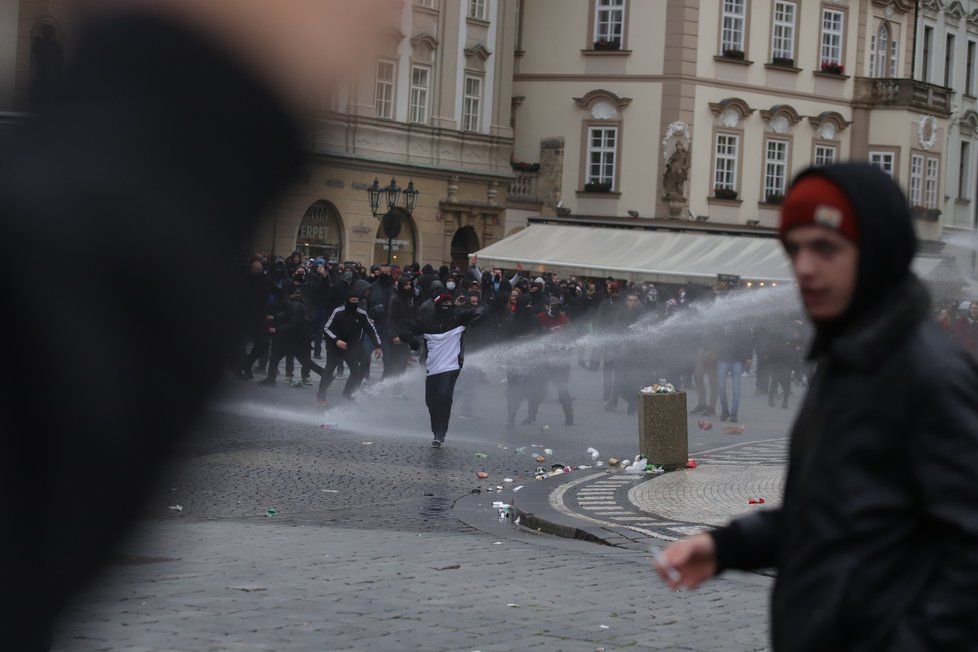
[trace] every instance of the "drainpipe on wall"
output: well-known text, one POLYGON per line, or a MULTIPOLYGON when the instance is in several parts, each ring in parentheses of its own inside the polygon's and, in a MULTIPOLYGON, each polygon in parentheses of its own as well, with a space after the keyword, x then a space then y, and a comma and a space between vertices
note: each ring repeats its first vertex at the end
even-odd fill
POLYGON ((916 79, 916 69, 917 45, 919 18, 920 0, 916 0, 915 7, 913 34, 912 63, 911 61, 911 79, 916 79))

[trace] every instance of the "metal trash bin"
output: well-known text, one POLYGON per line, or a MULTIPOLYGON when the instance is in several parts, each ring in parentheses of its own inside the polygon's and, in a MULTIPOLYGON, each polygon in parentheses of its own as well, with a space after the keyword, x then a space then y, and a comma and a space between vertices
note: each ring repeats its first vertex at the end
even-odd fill
POLYGON ((668 393, 648 393, 640 392, 639 427, 639 450, 650 464, 661 465, 666 471, 685 467, 689 458, 688 443, 687 399, 685 391, 677 391, 668 393))

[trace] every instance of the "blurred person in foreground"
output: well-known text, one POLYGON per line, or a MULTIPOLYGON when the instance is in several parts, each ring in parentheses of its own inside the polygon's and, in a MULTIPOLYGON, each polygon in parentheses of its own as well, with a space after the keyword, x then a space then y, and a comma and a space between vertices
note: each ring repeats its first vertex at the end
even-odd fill
POLYGON ((58 97, 43 105, 0 154, 0 240, 6 244, 6 295, 18 304, 22 317, 7 324, 7 336, 18 342, 12 363, 20 378, 1 397, 0 488, 7 504, 8 525, 0 534, 0 555, 9 565, 0 589, 0 625, 5 649, 21 652, 47 649, 56 615, 101 566, 133 524, 174 443, 189 432, 215 390, 242 319, 238 307, 247 305, 235 275, 239 244, 247 239, 259 215, 299 171, 305 118, 323 97, 324 87, 369 58, 380 16, 400 14, 378 6, 384 0, 138 0, 66 0, 57 6, 71 13, 64 22, 76 27, 58 97), (69 275, 45 267, 25 285, 13 271, 24 267, 40 241, 53 259, 75 260, 79 252, 114 251, 110 266, 102 256, 90 256, 69 275), (184 261, 207 261, 207 275, 194 264, 172 265, 175 250, 184 261))
POLYGON ((917 246, 906 199, 899 187, 883 172, 864 164, 848 163, 806 170, 793 183, 782 206, 779 235, 794 268, 804 307, 816 330, 809 356, 818 366, 793 428, 783 506, 755 512, 711 532, 699 534, 668 547, 656 562, 659 573, 673 588, 692 587, 727 569, 775 568, 777 573, 772 598, 771 632, 775 651, 876 650, 909 651, 974 649, 978 638, 978 514, 978 368, 971 358, 946 338, 931 318, 928 293, 909 269, 917 246))

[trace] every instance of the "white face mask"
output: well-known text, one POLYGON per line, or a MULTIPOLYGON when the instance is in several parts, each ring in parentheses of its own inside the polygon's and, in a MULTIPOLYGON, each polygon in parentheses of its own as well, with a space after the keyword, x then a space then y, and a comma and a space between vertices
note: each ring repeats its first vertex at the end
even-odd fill
POLYGON ((454 290, 456 286, 457 285, 453 282, 449 281, 446 285, 446 288, 449 290, 454 290))

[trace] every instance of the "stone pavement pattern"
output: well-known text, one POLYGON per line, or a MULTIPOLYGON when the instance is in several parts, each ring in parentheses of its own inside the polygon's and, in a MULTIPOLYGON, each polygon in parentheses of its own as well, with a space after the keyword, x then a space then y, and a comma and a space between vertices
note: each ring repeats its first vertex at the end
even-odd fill
POLYGON ((206 521, 157 522, 128 546, 139 555, 103 578, 73 610, 57 637, 54 652, 273 650, 459 650, 463 651, 648 649, 741 651, 766 649, 768 578, 747 574, 731 574, 693 592, 671 592, 649 573, 651 555, 540 535, 537 541, 502 539, 482 533, 418 533, 284 525, 270 519, 266 522, 206 521))
MULTIPOLYGON (((377 384, 358 403, 322 409, 313 405, 313 388, 264 388, 230 381, 224 403, 181 450, 177 463, 147 505, 148 526, 124 548, 125 557, 80 598, 59 626, 53 652, 184 652, 240 650, 547 650, 654 649, 728 651, 767 649, 767 609, 771 578, 750 574, 729 574, 694 592, 671 593, 651 571, 651 553, 663 545, 661 538, 649 537, 618 548, 530 532, 497 518, 490 501, 521 496, 535 486, 533 453, 552 447, 551 461, 575 465, 590 461, 585 449, 595 444, 605 458, 637 451, 635 417, 602 410, 600 374, 578 371, 577 427, 558 426, 561 409, 551 397, 541 409, 541 423, 507 432, 499 424, 504 392, 496 377, 480 389, 474 420, 454 420, 447 449, 431 450, 420 383, 407 386, 411 401, 389 402, 377 384), (459 514, 465 496, 485 505, 484 523, 459 514), (507 477, 515 479, 503 492, 485 493, 507 477), (475 479, 478 469, 490 472, 486 482, 475 479), (263 516, 272 505, 280 511, 273 519, 263 516), (339 428, 320 428, 335 419, 339 428)), ((772 439, 783 436, 790 412, 773 411, 750 401, 741 412, 753 419, 744 437, 691 431, 691 448, 698 452, 714 451, 715 461, 776 464, 784 448, 772 439)), ((616 503, 640 511, 626 493, 641 480, 616 484, 616 503)), ((704 523, 698 514, 685 514, 679 526, 704 523)), ((585 479, 583 470, 565 477, 585 479)))

